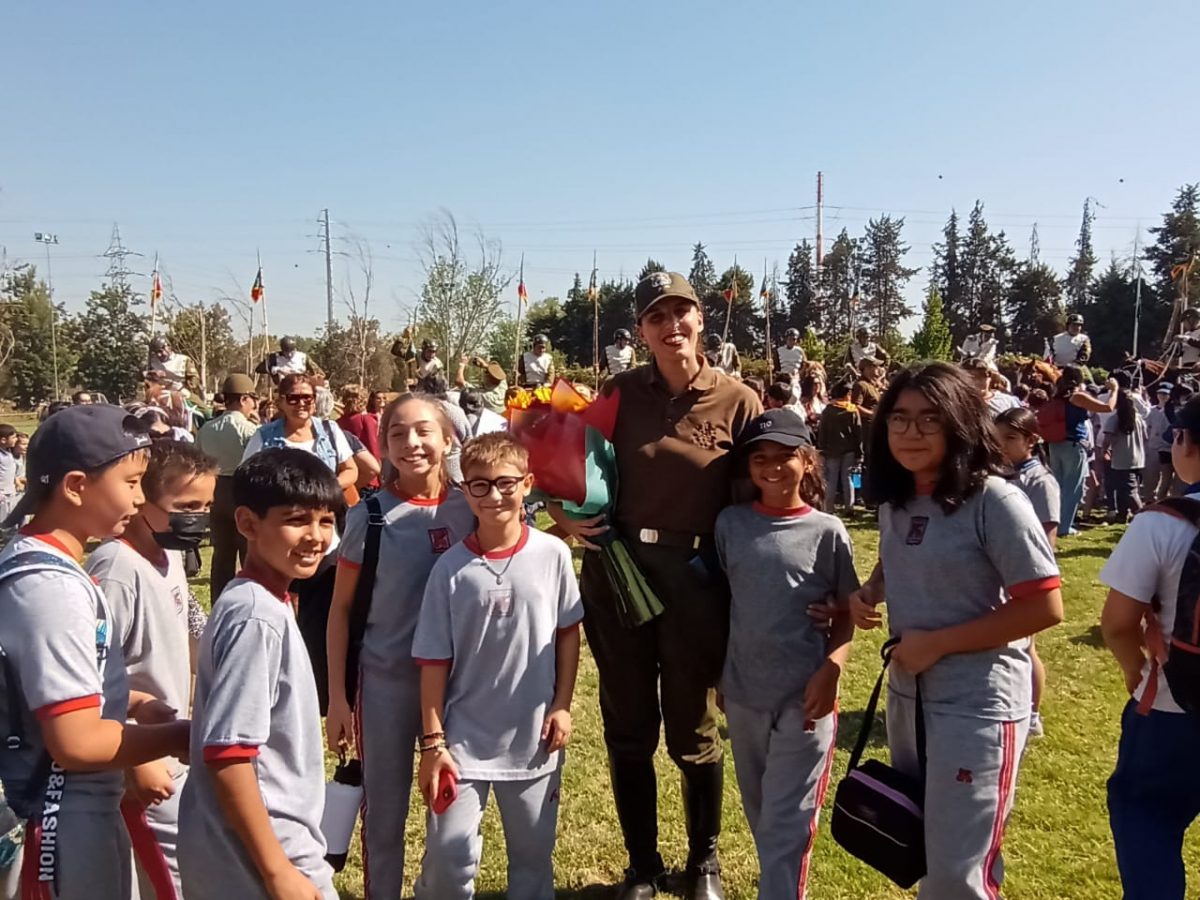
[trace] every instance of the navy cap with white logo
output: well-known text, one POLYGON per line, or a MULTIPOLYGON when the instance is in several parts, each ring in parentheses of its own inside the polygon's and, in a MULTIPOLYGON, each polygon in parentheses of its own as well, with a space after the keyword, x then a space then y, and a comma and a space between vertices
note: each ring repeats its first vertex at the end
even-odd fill
POLYGON ((812 446, 812 434, 801 415, 791 409, 776 409, 765 412, 746 425, 739 436, 738 445, 744 447, 758 441, 770 441, 789 447, 812 446))
POLYGON ((35 432, 30 440, 27 452, 26 492, 3 524, 6 528, 18 525, 25 517, 34 513, 38 505, 70 471, 92 472, 136 450, 150 446, 147 424, 117 406, 97 404, 69 407, 48 418, 35 432))

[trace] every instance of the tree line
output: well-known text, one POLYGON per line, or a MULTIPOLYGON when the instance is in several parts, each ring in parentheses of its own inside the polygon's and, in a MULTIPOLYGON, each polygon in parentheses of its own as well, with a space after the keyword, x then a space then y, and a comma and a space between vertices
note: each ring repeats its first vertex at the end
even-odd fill
MULTIPOLYGON (((1084 314, 1097 361, 1112 366, 1131 348, 1137 281, 1141 276, 1140 350, 1145 356, 1159 356, 1175 298, 1184 292, 1190 304, 1200 299, 1200 277, 1187 277, 1200 249, 1200 183, 1181 186, 1138 259, 1111 257, 1103 267, 1092 244, 1092 203, 1085 201, 1075 250, 1064 273, 1038 258, 1036 235, 1027 258, 1019 259, 1005 231, 990 228, 982 202, 976 202, 964 221, 952 211, 934 248, 918 332, 905 341, 900 325, 916 313, 905 300, 908 285, 921 271, 905 264, 904 218, 885 215, 870 220, 858 237, 843 229, 833 240, 818 271, 811 241, 796 243, 783 271, 760 276, 736 264, 719 273, 702 242, 694 245, 688 277, 701 300, 708 328, 724 334, 748 357, 764 356, 769 308, 772 343, 779 344, 786 328, 798 328, 811 358, 840 360, 854 327, 867 326, 897 359, 946 358, 981 324, 993 324, 1006 351, 1040 356, 1044 338, 1061 329, 1068 312, 1084 314)), ((388 329, 371 309, 373 274, 369 245, 358 239, 354 268, 340 292, 346 316, 312 335, 293 335, 336 385, 354 382, 382 388, 401 386, 391 347, 400 334, 438 340, 443 359, 452 367, 460 355, 485 356, 512 371, 519 323, 506 311, 517 273, 504 263, 499 243, 477 234, 474 241, 462 241, 453 217, 443 213, 427 229, 422 251, 424 279, 412 310, 402 328, 388 329)), ((104 392, 112 401, 137 396, 152 322, 144 300, 122 284, 105 284, 91 293, 82 312, 72 315, 59 303, 52 312, 50 297, 34 266, 23 263, 0 278, 0 398, 24 409, 77 388, 104 392), (53 381, 57 356, 58 391, 53 381)), ((593 308, 598 309, 601 349, 619 327, 634 330, 636 281, 665 266, 650 257, 634 279, 586 280, 578 273, 563 297, 550 296, 522 311, 519 327, 525 347, 537 333, 546 335, 562 365, 589 368, 593 360, 593 308)), ((252 371, 270 341, 237 339, 230 307, 248 321, 255 313, 242 302, 184 303, 174 299, 158 316, 158 331, 200 364, 210 390, 230 371, 252 371)))

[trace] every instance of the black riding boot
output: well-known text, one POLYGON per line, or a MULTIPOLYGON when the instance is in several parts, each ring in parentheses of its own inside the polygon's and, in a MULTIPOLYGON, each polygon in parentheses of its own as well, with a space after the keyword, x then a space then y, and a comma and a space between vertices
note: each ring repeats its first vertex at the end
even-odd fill
POLYGON ((721 881, 717 851, 721 822, 723 778, 723 765, 719 763, 700 765, 686 764, 680 765, 686 827, 689 841, 689 851, 686 875, 686 897, 690 900, 726 900, 721 881))
POLYGON ((620 760, 610 757, 610 771, 616 808, 630 862, 623 882, 617 895, 617 900, 649 900, 657 895, 656 885, 664 871, 664 864, 657 850, 657 780, 652 760, 620 760))

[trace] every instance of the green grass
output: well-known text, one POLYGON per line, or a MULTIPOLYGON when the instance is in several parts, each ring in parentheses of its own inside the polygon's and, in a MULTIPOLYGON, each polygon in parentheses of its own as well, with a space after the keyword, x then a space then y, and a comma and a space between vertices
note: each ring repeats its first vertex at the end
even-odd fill
POLYGON ((0 414, 0 421, 13 426, 17 431, 30 435, 36 430, 38 423, 36 413, 14 412, 6 413, 0 414))
MULTIPOLYGON (((1067 615, 1065 624, 1037 639, 1050 684, 1043 706, 1047 736, 1031 743, 1023 763, 1015 809, 1006 835, 1006 897, 1054 900, 1112 898, 1120 896, 1105 805, 1105 783, 1114 763, 1124 697, 1121 679, 1101 641, 1097 625, 1105 591, 1098 579, 1098 571, 1120 533, 1119 527, 1097 527, 1060 545, 1067 615)), ((563 800, 555 860, 560 897, 592 897, 620 879, 626 859, 610 792, 597 698, 597 672, 585 648, 574 708, 575 730, 564 772, 563 800)), ((810 896, 824 900, 884 900, 910 896, 841 850, 828 835, 828 799, 812 862, 810 896)), ((726 890, 731 900, 754 898, 757 872, 755 853, 738 798, 731 754, 727 754, 726 800, 721 855, 726 890)), ((862 709, 878 671, 879 634, 859 633, 842 688, 842 718, 833 783, 843 775, 862 709)), ((686 848, 676 772, 661 746, 659 752, 661 849, 669 867, 680 869, 686 848)), ((506 881, 503 838, 495 808, 489 808, 484 821, 485 850, 477 885, 481 894, 502 895, 506 881)), ((420 868, 424 804, 415 796, 406 833, 408 888, 420 868)), ((850 524, 861 571, 875 559, 877 539, 873 524, 861 516, 850 524)), ((357 848, 337 882, 344 898, 362 897, 362 876, 357 848)), ((1188 871, 1200 871, 1200 849, 1193 840, 1185 855, 1188 871)), ((872 752, 883 753, 883 732, 878 723, 872 752)))

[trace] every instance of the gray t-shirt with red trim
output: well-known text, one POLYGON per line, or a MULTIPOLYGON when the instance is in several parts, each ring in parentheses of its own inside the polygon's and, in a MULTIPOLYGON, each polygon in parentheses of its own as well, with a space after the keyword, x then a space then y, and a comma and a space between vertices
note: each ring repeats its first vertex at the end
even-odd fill
POLYGON ((721 687, 723 694, 738 704, 762 711, 776 711, 790 703, 801 703, 806 684, 823 663, 827 653, 827 634, 807 613, 807 607, 833 597, 842 607, 859 584, 853 563, 851 543, 844 525, 834 516, 808 508, 790 513, 770 510, 756 503, 728 507, 718 515, 715 530, 716 548, 732 589, 730 633, 721 687))
POLYGON ((496 558, 484 558, 467 542, 459 543, 437 561, 429 577, 413 644, 413 655, 423 664, 450 664, 444 709, 444 725, 448 747, 464 779, 503 781, 534 779, 553 772, 561 763, 562 751, 547 754, 540 732, 555 692, 557 632, 580 623, 583 611, 569 549, 560 539, 528 528, 515 549, 496 558))
MULTIPOLYGON (((362 665, 375 671, 417 674, 412 658, 412 642, 429 573, 439 558, 472 532, 474 517, 461 490, 451 489, 438 501, 403 500, 389 489, 377 493, 385 523, 380 538, 379 563, 360 658, 362 665)), ((354 506, 347 515, 345 534, 341 544, 339 564, 358 568, 362 563, 368 527, 368 511, 366 502, 354 506)))
MULTIPOLYGON (((30 562, 31 568, 0 580, 0 643, 16 675, 25 748, 19 752, 31 775, 45 751, 39 721, 79 709, 100 707, 102 718, 124 723, 128 710, 128 683, 119 641, 115 641, 112 615, 104 595, 72 556, 54 542, 21 534, 0 553, 0 567, 19 554, 51 554, 58 562, 47 565, 30 562)), ((64 811, 113 812, 118 808, 124 784, 122 771, 66 772, 59 805, 64 811)), ((0 719, 7 735, 10 714, 8 686, 0 669, 0 719)))
POLYGON ((252 579, 238 577, 227 586, 215 604, 200 646, 190 745, 192 768, 181 798, 179 851, 184 890, 189 898, 264 897, 261 878, 217 800, 208 763, 224 759, 252 760, 262 800, 275 835, 291 862, 333 900, 332 871, 325 861, 326 845, 320 827, 324 804, 324 752, 317 695, 312 667, 290 604, 252 579))
MULTIPOLYGON (((884 573, 889 630, 897 636, 908 630, 934 630, 972 621, 1030 592, 1059 586, 1059 570, 1042 525, 1021 487, 997 477, 991 477, 950 516, 929 496, 914 497, 904 509, 885 504, 879 508, 880 556, 884 573)), ((998 720, 1014 720, 1028 717, 1031 706, 1031 668, 1027 638, 996 649, 945 656, 919 677, 924 706, 943 713, 998 720)), ((914 677, 892 666, 889 689, 902 696, 915 697, 914 677)))

